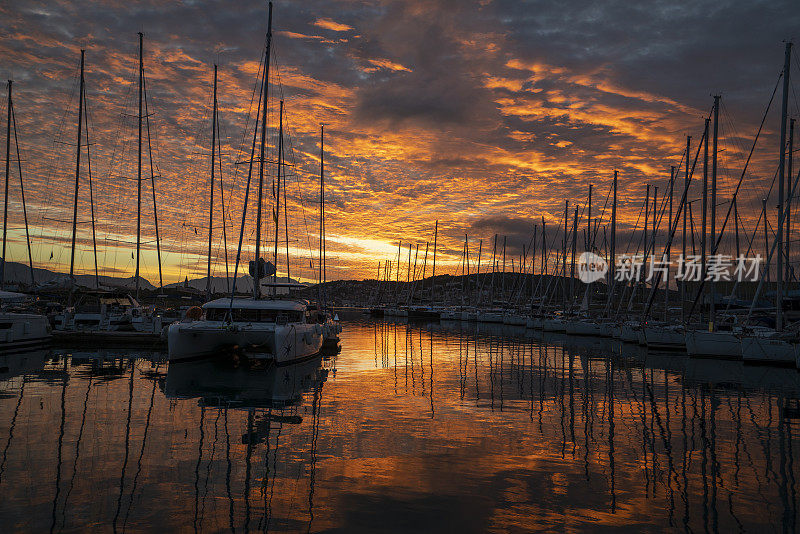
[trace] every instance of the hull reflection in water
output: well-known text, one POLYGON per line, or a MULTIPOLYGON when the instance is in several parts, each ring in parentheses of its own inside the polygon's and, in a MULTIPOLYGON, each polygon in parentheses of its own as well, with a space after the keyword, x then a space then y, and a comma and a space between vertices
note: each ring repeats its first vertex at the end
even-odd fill
POLYGON ((265 369, 234 368, 214 360, 171 364, 167 373, 165 392, 166 398, 199 398, 203 405, 209 405, 242 408, 280 406, 299 401, 304 393, 323 382, 327 375, 327 370, 321 367, 322 360, 318 357, 300 363, 282 366, 272 365, 265 369))
POLYGON ((388 531, 392 532, 618 531, 798 531, 800 380, 796 370, 751 366, 742 361, 696 359, 618 341, 530 331, 508 325, 460 322, 451 323, 349 322, 341 335, 342 351, 332 360, 313 359, 297 365, 247 370, 220 366, 213 362, 167 363, 165 353, 62 351, 3 357, 0 380, 0 511, 4 531, 82 531, 99 527, 112 531, 388 531))

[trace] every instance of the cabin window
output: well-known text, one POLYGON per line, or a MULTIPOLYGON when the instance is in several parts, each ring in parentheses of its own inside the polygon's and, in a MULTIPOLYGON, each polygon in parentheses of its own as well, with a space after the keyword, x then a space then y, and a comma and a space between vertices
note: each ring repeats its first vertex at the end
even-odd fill
MULTIPOLYGON (((275 323, 277 318, 280 316, 282 322, 302 322, 303 315, 301 311, 287 310, 255 309, 241 309, 233 308, 232 313, 234 322, 244 322, 253 323, 257 322, 268 323, 275 323)), ((208 308, 206 311, 206 319, 210 321, 224 321, 229 311, 227 308, 208 308)))

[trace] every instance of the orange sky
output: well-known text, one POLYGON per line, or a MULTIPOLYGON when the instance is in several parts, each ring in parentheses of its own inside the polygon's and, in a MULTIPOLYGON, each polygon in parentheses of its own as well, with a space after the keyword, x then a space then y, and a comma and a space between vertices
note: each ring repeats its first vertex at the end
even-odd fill
MULTIPOLYGON (((710 24, 693 10, 669 12, 612 4, 605 8, 486 1, 473 4, 431 0, 412 2, 279 2, 275 4, 268 149, 274 159, 278 98, 285 98, 289 168, 288 185, 292 276, 313 280, 309 261, 317 262, 319 124, 326 124, 328 278, 374 278, 378 261, 395 258, 399 239, 405 246, 433 240, 434 221, 439 220, 437 272, 456 272, 465 233, 473 255, 483 238, 483 270, 493 234, 508 235, 509 250, 518 255, 542 215, 551 230, 560 224, 565 200, 584 205, 589 183, 595 184, 595 217, 605 201, 614 168, 620 171, 620 232, 631 232, 647 182, 666 190, 670 165, 679 165, 687 133, 698 140, 715 91, 722 92, 720 220, 782 65, 782 28, 793 27, 792 18, 771 3, 769 9, 736 6, 710 24), (706 27, 703 37, 689 30, 706 27)), ((145 33, 145 58, 165 283, 204 275, 207 248, 211 83, 213 63, 218 63, 226 227, 231 272, 240 225, 247 166, 235 163, 249 158, 240 148, 255 105, 251 103, 266 27, 266 4, 253 1, 222 10, 217 3, 104 2, 77 7, 69 3, 10 2, 0 7, 5 38, 0 42, 1 74, 13 80, 35 265, 54 270, 68 270, 74 178, 79 48, 86 48, 90 146, 101 274, 133 276, 136 218, 137 30, 145 33)), ((767 195, 777 159, 777 108, 774 104, 740 206, 752 228, 762 197, 767 195)), ((142 275, 158 283, 149 162, 144 158, 142 275)), ((87 170, 84 166, 79 199, 78 271, 93 272, 87 170)), ((10 192, 10 261, 26 261, 17 173, 13 171, 10 192)), ((216 275, 225 273, 219 194, 217 189, 213 258, 216 275)), ((245 232, 244 261, 253 257, 254 206, 250 204, 245 232)), ((268 215, 262 232, 274 239, 274 228, 268 215)))

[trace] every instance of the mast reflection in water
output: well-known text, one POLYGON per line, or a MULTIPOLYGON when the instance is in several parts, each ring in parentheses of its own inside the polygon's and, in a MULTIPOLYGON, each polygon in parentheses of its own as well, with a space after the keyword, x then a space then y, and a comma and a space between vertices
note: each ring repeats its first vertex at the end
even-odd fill
POLYGON ((161 353, 51 351, 0 357, 0 509, 5 531, 75 531, 102 525, 114 530, 273 531, 369 530, 408 531, 596 530, 601 528, 684 531, 797 530, 798 375, 795 371, 653 353, 600 340, 530 335, 530 331, 457 324, 412 325, 384 322, 350 322, 342 334, 342 353, 331 359, 314 359, 290 366, 247 370, 208 361, 167 365, 161 353))

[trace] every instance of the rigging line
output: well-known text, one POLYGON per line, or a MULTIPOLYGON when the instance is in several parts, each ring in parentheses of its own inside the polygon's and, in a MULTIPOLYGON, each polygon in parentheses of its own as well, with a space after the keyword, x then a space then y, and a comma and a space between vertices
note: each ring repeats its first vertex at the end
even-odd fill
POLYGON ((777 80, 771 96, 768 103, 744 166, 733 195, 732 200, 729 206, 724 220, 720 230, 719 237, 712 235, 712 241, 713 247, 711 253, 715 254, 718 246, 730 217, 734 203, 743 182, 744 177, 756 146, 763 129, 768 113, 773 101, 783 74, 782 72, 777 80))
MULTIPOLYGON (((117 164, 125 160, 126 154, 131 151, 132 139, 122 135, 123 130, 127 130, 132 122, 133 114, 126 114, 127 110, 132 109, 135 96, 133 89, 136 85, 138 77, 139 66, 137 62, 132 63, 126 79, 128 83, 123 105, 123 112, 118 115, 116 135, 111 157, 108 166, 106 176, 106 184, 115 183, 111 179, 117 164)), ((127 193, 127 187, 115 186, 114 206, 120 206, 123 194, 127 193)), ((123 222, 123 218, 116 218, 110 226, 110 233, 119 234, 123 222)), ((107 236, 103 254, 103 263, 107 265, 109 250, 107 236)), ((116 248, 113 255, 112 270, 116 271, 119 254, 116 248)))
MULTIPOLYGON (((57 140, 63 136, 67 118, 70 113, 73 99, 77 90, 79 69, 73 70, 73 78, 72 89, 63 95, 62 108, 64 112, 57 128, 52 143, 50 158, 44 186, 44 190, 50 190, 50 184, 53 178, 58 172, 63 165, 66 158, 66 151, 57 149, 57 140)), ((51 203, 40 203, 40 208, 39 212, 45 215, 54 209, 51 203)), ((42 218, 39 222, 39 238, 44 234, 44 223, 42 218)), ((37 255, 39 255, 40 250, 37 250, 37 255)))
MULTIPOLYGON (((313 260, 312 249, 310 241, 310 235, 305 209, 305 202, 299 178, 295 176, 295 184, 297 185, 298 195, 300 200, 301 212, 303 217, 303 221, 306 232, 308 258, 313 260)), ((296 165, 296 155, 293 146, 293 139, 289 131, 286 136, 289 142, 289 152, 293 164, 296 165)), ((302 259, 301 265, 305 264, 305 258, 302 259)), ((288 127, 285 124, 284 128, 288 131, 288 127)))
POLYGON ((30 237, 28 220, 26 203, 22 172, 21 161, 15 110, 12 104, 12 108, 11 112, 14 131, 14 137, 17 159, 20 185, 20 189, 25 228, 27 249, 28 253, 31 278, 31 283, 34 288, 35 286, 35 280, 30 237))
MULTIPOLYGON (((231 306, 228 312, 227 320, 232 321, 232 313, 233 301, 236 291, 238 271, 243 243, 246 222, 246 218, 252 174, 258 130, 257 117, 254 123, 253 134, 253 138, 251 147, 250 162, 248 169, 247 181, 243 206, 236 260, 234 267, 234 274, 230 300, 231 306)), ((261 107, 264 87, 263 84, 268 83, 266 72, 264 72, 259 93, 259 98, 256 113, 258 115, 261 107)), ((253 285, 260 284, 260 280, 259 276, 253 276, 253 285)), ((259 265, 258 258, 255 259, 255 268, 258 269, 259 265)), ((262 61, 263 66, 262 70, 266 71, 266 61, 262 61)), ((266 57, 266 49, 262 55, 266 57)), ((261 274, 256 269, 256 275, 261 274)))
POLYGON ((85 136, 86 140, 87 162, 87 172, 89 192, 91 213, 92 239, 94 256, 95 278, 96 285, 98 289, 100 288, 99 279, 97 257, 95 218, 93 191, 90 152, 89 133, 88 110, 84 96, 84 116, 86 124, 85 136))
POLYGON ((153 207, 155 232, 159 279, 159 288, 163 293, 163 280, 162 265, 161 248, 159 235, 158 216, 156 197, 155 177, 151 139, 150 117, 148 103, 147 78, 143 71, 142 78, 143 78, 144 92, 145 118, 148 144, 148 153, 151 175, 151 184, 153 207))

